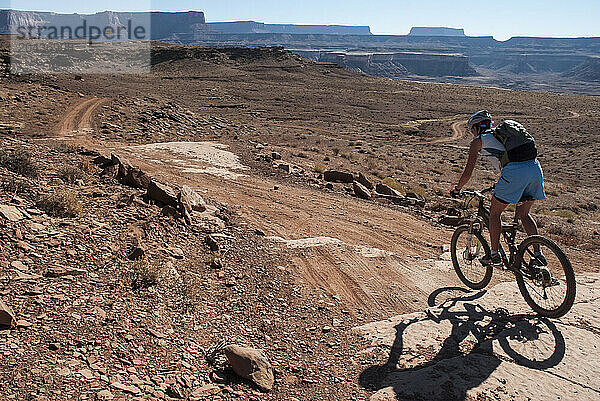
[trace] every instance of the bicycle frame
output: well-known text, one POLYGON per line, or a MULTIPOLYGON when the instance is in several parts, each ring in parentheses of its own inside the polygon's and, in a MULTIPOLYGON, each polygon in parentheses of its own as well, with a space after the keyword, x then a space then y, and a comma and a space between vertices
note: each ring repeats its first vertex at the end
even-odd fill
MULTIPOLYGON (((507 270, 511 270, 516 267, 516 259, 518 251, 518 247, 515 242, 519 226, 517 213, 515 211, 515 216, 512 225, 502 224, 501 229, 501 234, 508 248, 509 253, 508 255, 500 242, 499 252, 503 260, 503 264, 507 270)), ((478 205, 476 214, 467 219, 469 223, 469 233, 471 234, 476 231, 481 232, 485 228, 489 229, 489 223, 490 211, 485 205, 485 198, 484 194, 491 191, 493 187, 480 192, 469 193, 471 196, 471 200, 478 197, 478 205)), ((467 203, 467 206, 470 202, 470 199, 467 203)))

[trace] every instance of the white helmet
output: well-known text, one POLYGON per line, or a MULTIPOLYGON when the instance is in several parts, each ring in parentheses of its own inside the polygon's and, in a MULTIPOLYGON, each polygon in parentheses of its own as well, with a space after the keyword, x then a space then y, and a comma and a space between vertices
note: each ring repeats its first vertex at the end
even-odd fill
POLYGON ((468 121, 467 124, 469 130, 475 125, 482 123, 487 121, 491 123, 492 121, 492 117, 490 113, 486 110, 481 110, 471 116, 468 121))

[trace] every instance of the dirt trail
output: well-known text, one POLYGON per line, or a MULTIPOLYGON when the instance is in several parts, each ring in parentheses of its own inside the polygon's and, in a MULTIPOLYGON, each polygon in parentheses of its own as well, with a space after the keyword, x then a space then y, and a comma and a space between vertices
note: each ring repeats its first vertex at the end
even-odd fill
MULTIPOLYGON (((305 241, 315 245, 296 250, 293 258, 298 278, 308 292, 317 287, 339 298, 349 312, 361 314, 389 314, 412 310, 417 306, 413 299, 425 299, 428 288, 422 288, 424 282, 430 283, 439 282, 438 276, 423 259, 438 259, 442 243, 449 243, 448 234, 407 213, 372 202, 367 202, 334 193, 288 185, 257 177, 245 176, 236 180, 225 180, 221 177, 209 174, 179 173, 178 166, 196 162, 171 164, 174 156, 159 150, 141 152, 136 148, 116 149, 153 176, 170 183, 190 185, 213 199, 226 203, 252 226, 261 229, 268 236, 279 237, 285 241, 326 237, 331 241, 305 241)), ((453 282, 453 275, 447 274, 448 283, 453 282)), ((175 157, 181 161, 182 154, 175 157)))
POLYGON ((460 120, 452 123, 451 127, 453 134, 453 136, 440 138, 428 141, 420 142, 416 143, 417 145, 430 144, 434 144, 451 142, 456 141, 464 137, 467 131, 463 128, 464 124, 464 121, 460 120))
MULTIPOLYGON (((433 261, 439 257, 441 246, 449 242, 449 233, 433 226, 408 213, 373 202, 367 202, 339 194, 284 184, 268 179, 254 177, 246 170, 240 170, 243 174, 229 174, 238 179, 227 179, 222 163, 229 157, 222 157, 213 163, 197 153, 206 151, 206 144, 199 144, 193 149, 182 149, 181 145, 140 147, 119 143, 94 142, 88 135, 95 112, 107 99, 94 98, 81 101, 70 108, 59 126, 60 137, 107 153, 113 151, 128 158, 132 163, 139 166, 151 176, 174 185, 189 185, 212 199, 226 204, 240 215, 252 226, 281 241, 300 240, 326 236, 333 241, 290 251, 297 271, 297 280, 305 291, 311 292, 320 289, 332 297, 337 297, 349 313, 370 317, 382 316, 422 309, 422 303, 433 286, 455 283, 447 265, 448 274, 440 275, 433 261)), ((461 132, 455 128, 455 137, 461 132)), ((219 146, 219 152, 227 147, 219 146)), ((286 243, 280 244, 285 250, 286 243)))
POLYGON ((76 134, 88 129, 92 129, 92 118, 96 110, 102 105, 108 102, 110 100, 103 98, 93 98, 89 99, 85 99, 78 103, 67 112, 59 124, 58 130, 58 134, 63 137, 72 137, 76 134))

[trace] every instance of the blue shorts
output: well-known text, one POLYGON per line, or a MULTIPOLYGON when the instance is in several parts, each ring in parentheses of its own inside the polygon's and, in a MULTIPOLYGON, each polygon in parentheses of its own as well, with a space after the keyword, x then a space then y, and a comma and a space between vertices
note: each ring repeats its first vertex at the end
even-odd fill
POLYGON ((502 170, 501 177, 496 185, 494 194, 497 199, 504 203, 513 204, 518 204, 525 197, 535 200, 542 200, 546 199, 544 187, 543 171, 537 159, 528 161, 508 163, 502 170))

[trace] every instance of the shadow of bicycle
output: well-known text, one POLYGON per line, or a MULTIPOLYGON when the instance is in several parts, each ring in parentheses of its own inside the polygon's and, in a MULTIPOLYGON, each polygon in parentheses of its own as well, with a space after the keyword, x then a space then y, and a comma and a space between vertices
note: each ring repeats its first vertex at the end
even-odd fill
POLYGON ((361 373, 359 381, 364 388, 375 391, 392 388, 397 399, 426 400, 438 399, 451 400, 465 400, 468 390, 480 386, 505 360, 530 369, 542 370, 558 365, 565 355, 565 343, 563 335, 550 320, 532 315, 510 315, 505 309, 499 308, 493 311, 486 310, 476 302, 487 292, 483 291, 474 293, 458 287, 447 287, 435 291, 429 296, 427 316, 412 314, 394 327, 396 334, 387 360, 384 364, 370 367, 361 373), (449 330, 448 336, 435 347, 431 347, 431 339, 408 338, 407 335, 427 335, 432 330, 449 330), (413 345, 421 340, 428 345, 417 351, 405 349, 407 340, 413 345), (415 325, 427 326, 430 331, 414 330, 415 325), (442 386, 435 391, 431 390, 434 385, 442 386))

